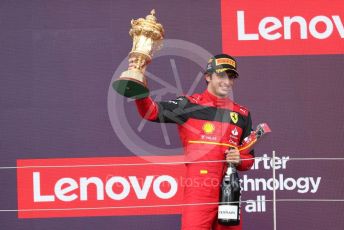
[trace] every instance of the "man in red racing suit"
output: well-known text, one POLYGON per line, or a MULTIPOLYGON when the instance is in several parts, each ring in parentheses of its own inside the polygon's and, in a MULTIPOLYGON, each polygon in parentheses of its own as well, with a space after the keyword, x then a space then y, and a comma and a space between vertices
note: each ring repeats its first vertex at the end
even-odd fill
POLYGON ((217 223, 217 214, 220 191, 220 186, 225 169, 225 159, 229 162, 234 163, 238 170, 248 170, 252 166, 254 157, 253 150, 250 152, 244 150, 239 152, 238 149, 229 150, 229 147, 234 147, 239 146, 244 138, 249 135, 252 129, 252 124, 250 114, 246 108, 235 103, 231 100, 228 97, 232 89, 234 78, 237 78, 236 65, 235 59, 225 54, 213 56, 209 61, 205 75, 208 84, 207 89, 201 94, 196 94, 189 96, 182 96, 167 102, 155 102, 149 97, 136 100, 136 104, 139 112, 143 118, 154 122, 177 123, 179 133, 184 149, 186 161, 191 163, 186 164, 187 171, 185 179, 182 218, 182 230, 216 230, 223 229, 240 230, 243 226, 224 226, 217 223))

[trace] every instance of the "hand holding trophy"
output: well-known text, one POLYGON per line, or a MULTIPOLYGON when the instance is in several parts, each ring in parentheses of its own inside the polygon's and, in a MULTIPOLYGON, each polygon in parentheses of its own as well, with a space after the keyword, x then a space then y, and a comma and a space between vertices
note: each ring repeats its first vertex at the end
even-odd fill
POLYGON ((149 95, 149 90, 147 87, 147 81, 144 73, 146 66, 150 63, 152 59, 153 53, 160 49, 161 49, 164 36, 164 30, 162 25, 157 22, 155 15, 155 10, 153 9, 150 14, 145 17, 147 18, 140 18, 136 20, 131 20, 131 28, 129 33, 133 40, 133 44, 131 52, 129 54, 130 68, 122 73, 120 77, 115 81, 114 81, 112 85, 115 91, 124 96, 136 99, 143 98, 149 95))

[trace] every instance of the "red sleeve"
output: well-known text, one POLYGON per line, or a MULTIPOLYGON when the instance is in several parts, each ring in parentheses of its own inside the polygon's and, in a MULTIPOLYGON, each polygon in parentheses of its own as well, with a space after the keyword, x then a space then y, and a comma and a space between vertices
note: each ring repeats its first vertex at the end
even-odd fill
MULTIPOLYGON (((240 151, 240 158, 242 159, 241 164, 237 166, 237 169, 241 171, 245 171, 250 169, 252 166, 254 162, 254 151, 252 148, 248 148, 240 151)), ((252 123, 251 116, 249 112, 246 113, 248 113, 247 118, 246 128, 243 134, 243 139, 248 136, 249 136, 252 130, 252 123)), ((242 145, 243 144, 241 140, 241 147, 242 145)))
POLYGON ((158 116, 158 108, 157 104, 153 101, 151 97, 148 97, 144 98, 135 100, 138 111, 142 117, 143 118, 152 121, 152 120, 156 120, 158 116))
POLYGON ((240 151, 240 157, 242 161, 241 161, 240 165, 237 166, 237 169, 240 171, 244 171, 249 170, 252 166, 254 162, 254 157, 251 153, 246 150, 247 151, 244 150, 240 151))

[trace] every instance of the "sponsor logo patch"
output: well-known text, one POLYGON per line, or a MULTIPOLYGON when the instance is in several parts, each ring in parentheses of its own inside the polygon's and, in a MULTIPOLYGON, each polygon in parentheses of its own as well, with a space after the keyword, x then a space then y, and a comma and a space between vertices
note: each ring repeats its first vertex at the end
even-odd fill
POLYGON ((203 124, 202 130, 207 134, 211 134, 215 131, 215 127, 214 124, 210 123, 212 122, 207 122, 203 124))
POLYGON ((230 132, 235 136, 239 135, 238 134, 238 131, 236 127, 230 132))
POLYGON ((220 59, 216 59, 215 62, 216 62, 216 66, 224 64, 228 64, 234 67, 236 67, 236 64, 234 60, 227 58, 218 58, 220 59))
POLYGON ((236 124, 238 121, 238 113, 234 112, 230 112, 230 114, 231 120, 234 121, 232 122, 236 124))

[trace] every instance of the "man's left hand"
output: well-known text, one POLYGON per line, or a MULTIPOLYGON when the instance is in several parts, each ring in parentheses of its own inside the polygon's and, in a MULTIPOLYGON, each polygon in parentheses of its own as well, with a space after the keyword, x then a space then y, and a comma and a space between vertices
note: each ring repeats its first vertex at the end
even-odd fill
POLYGON ((225 151, 226 157, 226 159, 227 163, 231 163, 235 165, 236 166, 237 166, 241 163, 240 154, 239 150, 237 149, 229 149, 225 151))

